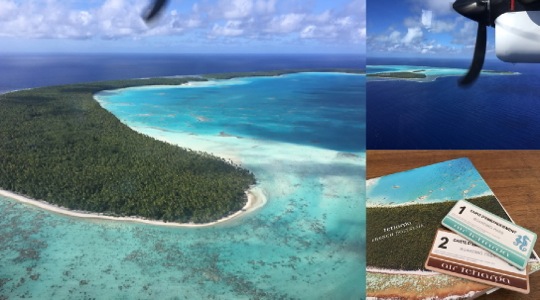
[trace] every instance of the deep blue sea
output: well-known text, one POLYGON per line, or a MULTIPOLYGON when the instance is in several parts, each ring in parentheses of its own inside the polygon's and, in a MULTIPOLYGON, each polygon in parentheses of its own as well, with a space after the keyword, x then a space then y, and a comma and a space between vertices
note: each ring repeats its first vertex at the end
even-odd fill
MULTIPOLYGON (((173 144, 213 154, 233 161, 252 171, 257 179, 257 185, 253 187, 265 202, 261 207, 233 220, 210 227, 194 228, 177 228, 117 221, 79 219, 56 214, 0 196, 0 298, 71 299, 362 299, 365 290, 365 76, 356 74, 307 72, 273 77, 249 77, 173 86, 131 88, 97 93, 96 100, 134 130, 173 144)), ((68 56, 67 60, 42 58, 52 69, 37 67, 44 72, 16 69, 20 77, 29 81, 16 84, 17 88, 110 79, 288 68, 363 67, 362 60, 351 57, 256 56, 252 57, 232 56, 210 57, 179 57, 155 57, 163 71, 147 56, 139 66, 140 58, 102 57, 92 62, 91 58, 68 56), (126 70, 110 67, 108 63, 126 66, 126 70)), ((12 81, 7 89, 15 89, 12 81)))
MULTIPOLYGON (((501 62, 497 60, 487 60, 483 69, 518 72, 520 75, 483 75, 469 88, 460 88, 457 83, 459 76, 442 76, 433 81, 423 82, 396 80, 367 80, 367 149, 540 149, 540 64, 513 64, 501 62)), ((443 74, 445 68, 463 68, 463 74, 469 66, 471 60, 444 60, 368 58, 367 65, 386 65, 419 66, 440 68, 443 74)))
POLYGON ((0 93, 11 90, 34 87, 85 82, 107 80, 149 77, 186 75, 196 75, 212 73, 261 71, 286 69, 323 68, 365 68, 365 58, 357 55, 284 54, 279 55, 251 54, 107 54, 0 54, 0 93))

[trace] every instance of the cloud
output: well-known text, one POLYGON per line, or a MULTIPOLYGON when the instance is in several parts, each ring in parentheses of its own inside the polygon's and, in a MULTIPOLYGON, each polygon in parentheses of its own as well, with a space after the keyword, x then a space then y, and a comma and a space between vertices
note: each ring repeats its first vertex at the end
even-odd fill
POLYGON ((467 46, 474 47, 474 46, 476 39, 476 32, 477 26, 475 22, 463 22, 462 26, 461 26, 460 30, 457 31, 453 33, 452 37, 452 41, 454 44, 463 45, 467 46))
POLYGON ((184 1, 172 2, 160 18, 151 24, 145 24, 139 15, 147 6, 150 0, 98 0, 85 2, 53 0, 41 1, 28 1, 0 0, 0 37, 9 37, 33 39, 46 39, 137 40, 149 37, 166 36, 188 36, 191 40, 208 38, 223 38, 233 42, 237 39, 249 39, 263 41, 286 41, 302 44, 306 40, 316 43, 341 45, 365 43, 366 37, 365 14, 365 0, 353 0, 325 9, 318 9, 315 1, 263 0, 194 0, 189 4, 184 1))
POLYGON ((257 0, 255 3, 255 7, 256 11, 261 13, 266 14, 274 13, 276 9, 276 4, 277 0, 257 0))
POLYGON ((415 28, 408 28, 407 34, 402 38, 401 42, 405 44, 409 44, 413 42, 417 42, 422 38, 423 34, 422 29, 418 27, 413 27, 415 28))
POLYGON ((333 17, 329 20, 322 21, 323 19, 317 17, 321 16, 313 16, 311 22, 308 21, 306 27, 305 25, 300 33, 300 37, 306 39, 311 39, 315 38, 322 39, 336 40, 339 38, 349 38, 348 35, 354 34, 359 31, 356 31, 358 23, 351 16, 337 17, 333 17))
POLYGON ((251 15, 254 6, 252 0, 224 0, 226 1, 221 1, 219 6, 223 9, 219 10, 222 12, 224 18, 229 19, 238 19, 246 17, 251 15))
POLYGON ((95 34, 101 35, 106 38, 112 38, 129 37, 139 35, 146 31, 146 26, 139 15, 143 8, 142 3, 134 6, 131 2, 124 0, 106 0, 101 7, 97 10, 95 14, 98 25, 101 30, 95 34), (138 7, 140 9, 134 9, 138 7))
POLYGON ((455 53, 456 49, 455 48, 443 45, 434 39, 428 40, 424 31, 420 26, 407 28, 407 32, 401 32, 398 30, 390 28, 382 34, 372 36, 368 36, 367 47, 368 45, 368 53, 378 53, 382 52, 387 53, 405 53, 428 54, 451 53, 455 53))
POLYGON ((326 43, 330 42, 356 44, 365 43, 366 36, 365 15, 365 0, 352 0, 337 9, 332 9, 316 12, 305 7, 292 5, 290 1, 278 2, 274 0, 265 1, 261 0, 257 1, 239 0, 235 1, 220 1, 219 9, 213 8, 210 13, 211 19, 215 19, 211 36, 215 37, 219 36, 233 38, 270 39, 268 38, 278 39, 287 37, 289 39, 320 41, 326 43), (230 21, 237 21, 242 23, 236 23, 227 23, 230 21), (278 6, 279 2, 283 5, 278 6))
POLYGON ((84 39, 95 37, 112 38, 137 35, 145 31, 146 27, 140 17, 140 12, 145 1, 138 1, 132 2, 121 0, 105 0, 102 5, 89 9, 77 9, 69 7, 67 3, 61 1, 27 2, 18 3, 0 0, 0 14, 6 14, 10 17, 0 17, 0 36, 22 37, 29 38, 51 38, 84 39))
POLYGON ((220 0, 216 2, 209 2, 202 4, 203 10, 207 12, 212 18, 216 19, 237 20, 258 16, 271 14, 275 12, 277 0, 220 0))
POLYGON ((457 23, 455 20, 437 20, 432 22, 431 26, 430 31, 436 33, 441 33, 452 32, 455 30, 457 23))
POLYGON ((8 20, 12 19, 17 8, 17 6, 13 1, 5 0, 0 0, 0 20, 8 20))
POLYGON ((450 54, 454 55, 469 52, 468 48, 474 44, 475 29, 470 26, 476 25, 457 15, 451 8, 452 1, 440 0, 433 1, 427 0, 408 0, 410 12, 403 14, 402 24, 391 23, 385 31, 380 32, 373 36, 368 35, 367 40, 368 53, 421 54, 450 54))
POLYGON ((422 10, 421 22, 422 24, 425 28, 429 29, 431 28, 433 16, 433 12, 430 10, 422 10))
POLYGON ((454 0, 408 0, 419 10, 428 10, 437 15, 449 15, 455 13, 451 5, 456 1, 454 0))
POLYGON ((215 36, 224 36, 233 37, 242 35, 245 32, 242 28, 242 22, 240 21, 229 21, 223 26, 222 26, 215 24, 212 30, 212 35, 215 36))
POLYGON ((292 13, 273 17, 268 23, 265 29, 267 32, 278 33, 288 33, 293 32, 297 30, 301 27, 303 21, 305 20, 306 16, 305 14, 292 13))
POLYGON ((388 41, 392 43, 398 43, 401 39, 401 33, 398 31, 393 30, 389 35, 388 38, 387 42, 388 41))

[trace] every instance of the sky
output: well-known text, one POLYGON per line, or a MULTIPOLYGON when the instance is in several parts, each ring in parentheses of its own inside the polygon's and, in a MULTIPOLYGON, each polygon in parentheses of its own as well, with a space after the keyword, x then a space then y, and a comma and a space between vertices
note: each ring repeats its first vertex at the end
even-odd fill
POLYGON ((171 0, 160 18, 150 24, 145 24, 140 16, 152 0, 34 0, 0 0, 0 53, 42 52, 97 53, 365 53, 366 29, 365 0, 171 0))
MULTIPOLYGON (((367 0, 367 50, 368 56, 418 57, 472 57, 476 39, 477 23, 462 16, 453 10, 452 5, 455 0, 367 0)), ((488 42, 486 58, 494 58, 494 29, 490 27, 488 31, 488 42)))

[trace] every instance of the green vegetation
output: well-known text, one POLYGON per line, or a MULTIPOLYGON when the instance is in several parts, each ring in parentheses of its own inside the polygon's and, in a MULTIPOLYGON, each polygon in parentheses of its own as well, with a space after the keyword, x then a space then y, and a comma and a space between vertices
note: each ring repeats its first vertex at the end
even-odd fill
POLYGON ((369 73, 368 72, 367 77, 372 77, 389 78, 393 78, 414 79, 422 79, 428 77, 424 74, 419 72, 413 72, 415 71, 411 72, 389 72, 373 73, 369 73))
POLYGON ((482 73, 494 74, 505 75, 516 75, 520 74, 518 72, 506 71, 487 70, 482 70, 482 73))
POLYGON ((48 87, 18 91, 0 95, 0 188, 11 191, 71 209, 97 212, 115 216, 134 216, 167 221, 199 223, 213 221, 239 210, 244 206, 247 200, 244 192, 256 182, 253 173, 209 154, 189 150, 158 141, 134 131, 124 125, 113 115, 101 107, 92 96, 98 91, 145 85, 174 85, 196 80, 207 80, 200 77, 190 78, 171 78, 126 80, 48 87))
POLYGON ((284 70, 270 71, 250 72, 232 73, 210 74, 204 75, 204 78, 213 79, 228 79, 242 77, 248 77, 271 76, 278 76, 286 74, 306 72, 334 72, 354 74, 365 74, 365 70, 355 69, 351 69, 335 68, 333 69, 294 69, 284 70))
MULTIPOLYGON (((454 205, 456 201, 448 201, 440 203, 417 204, 405 206, 385 207, 367 207, 367 232, 366 259, 368 267, 405 270, 424 270, 424 264, 436 233, 437 228, 441 228, 441 221, 454 205), (398 229, 387 230, 393 226, 411 223, 398 229), (393 232, 393 236, 385 236, 393 232)), ((466 200, 508 220, 508 217, 495 196, 484 196, 466 200)))

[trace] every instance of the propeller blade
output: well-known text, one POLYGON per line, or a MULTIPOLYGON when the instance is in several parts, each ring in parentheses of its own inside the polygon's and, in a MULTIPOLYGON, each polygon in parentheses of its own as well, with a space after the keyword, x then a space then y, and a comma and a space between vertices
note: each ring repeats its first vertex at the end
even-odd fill
POLYGON ((473 60, 466 75, 459 80, 459 85, 464 87, 469 85, 473 83, 478 77, 482 69, 484 62, 486 49, 487 39, 487 25, 480 23, 478 25, 477 36, 474 53, 473 60))
POLYGON ((152 21, 164 7, 167 2, 166 0, 155 0, 154 2, 153 0, 153 4, 150 9, 147 10, 142 17, 147 22, 152 21))
POLYGON ((453 4, 453 9, 462 15, 472 20, 479 22, 484 22, 488 14, 488 9, 486 4, 481 1, 477 0, 456 0, 453 4))

